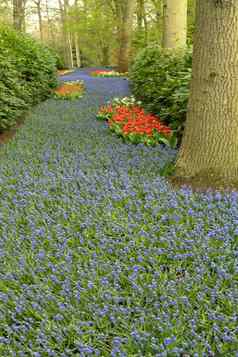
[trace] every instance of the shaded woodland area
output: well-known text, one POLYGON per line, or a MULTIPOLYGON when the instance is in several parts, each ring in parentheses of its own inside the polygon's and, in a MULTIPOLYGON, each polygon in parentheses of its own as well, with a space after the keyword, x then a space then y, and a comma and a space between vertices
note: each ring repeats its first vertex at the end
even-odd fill
POLYGON ((60 56, 62 67, 70 68, 83 66, 98 65, 106 66, 118 64, 121 71, 128 71, 128 63, 134 57, 138 50, 149 44, 157 43, 167 47, 184 44, 186 40, 187 25, 188 21, 188 42, 191 42, 191 35, 193 31, 194 17, 194 0, 185 1, 179 14, 181 19, 180 24, 183 33, 182 38, 177 41, 176 37, 171 35, 178 30, 173 29, 173 19, 170 15, 167 21, 166 11, 177 12, 179 4, 174 8, 171 0, 167 3, 161 0, 77 0, 73 1, 63 0, 13 0, 13 7, 9 0, 0 0, 1 21, 11 23, 18 30, 29 32, 49 46, 55 49, 60 56))

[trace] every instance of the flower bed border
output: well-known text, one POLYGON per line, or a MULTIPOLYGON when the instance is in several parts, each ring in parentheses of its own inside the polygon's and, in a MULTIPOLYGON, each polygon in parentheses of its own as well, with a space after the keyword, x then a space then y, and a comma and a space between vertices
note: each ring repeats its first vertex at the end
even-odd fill
POLYGON ((82 80, 79 80, 75 81, 69 81, 61 83, 61 85, 54 91, 54 95, 55 99, 66 100, 72 100, 79 99, 82 97, 85 90, 84 82, 82 80), (64 87, 65 89, 65 93, 63 93, 64 87))
POLYGON ((105 106, 101 107, 97 115, 97 119, 100 120, 107 121, 112 132, 114 132, 125 140, 137 144, 142 143, 150 146, 154 146, 157 144, 162 144, 174 147, 176 146, 177 142, 175 133, 166 125, 161 122, 160 118, 152 114, 145 112, 141 105, 141 103, 136 101, 134 97, 127 97, 120 99, 116 98, 105 106))

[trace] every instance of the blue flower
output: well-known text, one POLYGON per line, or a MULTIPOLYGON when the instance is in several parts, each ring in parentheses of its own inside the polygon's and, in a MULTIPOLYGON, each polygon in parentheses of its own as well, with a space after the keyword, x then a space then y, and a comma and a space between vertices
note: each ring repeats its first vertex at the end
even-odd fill
POLYGON ((13 141, 1 149, 0 176, 1 189, 0 214, 1 223, 0 232, 0 345, 1 355, 27 356, 36 352, 43 356, 71 357, 76 355, 89 356, 156 356, 181 355, 188 351, 192 356, 197 354, 233 356, 238 347, 237 328, 237 304, 238 288, 236 282, 238 262, 237 236, 238 192, 222 193, 193 193, 191 189, 172 190, 166 180, 159 175, 160 168, 173 159, 177 152, 168 148, 137 146, 125 143, 108 133, 107 126, 96 121, 95 115, 99 106, 114 96, 125 96, 128 91, 128 82, 120 79, 99 79, 87 77, 87 71, 74 74, 86 77, 87 93, 81 100, 70 103, 50 101, 43 103, 37 108, 13 141))

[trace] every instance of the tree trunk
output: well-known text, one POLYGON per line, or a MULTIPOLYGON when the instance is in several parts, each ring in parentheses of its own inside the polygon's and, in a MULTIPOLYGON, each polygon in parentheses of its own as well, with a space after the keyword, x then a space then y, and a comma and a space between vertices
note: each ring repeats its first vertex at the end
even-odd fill
POLYGON ((102 48, 102 66, 108 66, 110 62, 110 51, 108 46, 106 45, 105 44, 102 48))
POLYGON ((143 14, 144 30, 145 42, 145 46, 147 46, 148 42, 148 27, 147 16, 145 8, 145 3, 144 5, 143 10, 143 14))
POLYGON ((24 31, 25 12, 24 1, 25 0, 13 0, 13 22, 14 28, 18 31, 24 31))
POLYGON ((43 41, 43 25, 42 20, 41 5, 41 0, 39 0, 36 2, 37 12, 39 25, 40 37, 41 41, 43 41))
POLYGON ((73 54, 72 47, 72 43, 70 31, 69 33, 67 30, 66 35, 66 39, 67 43, 66 41, 67 46, 66 48, 68 59, 67 57, 68 61, 68 68, 71 69, 74 67, 73 54))
POLYGON ((130 50, 132 30, 133 24, 133 18, 135 7, 135 0, 121 0, 119 5, 120 7, 120 12, 119 17, 120 21, 119 28, 119 47, 118 66, 118 70, 121 72, 128 72, 129 62, 130 50))
POLYGON ((61 18, 62 26, 62 32, 64 44, 64 61, 66 68, 71 69, 73 68, 73 59, 72 50, 71 37, 69 32, 67 28, 67 14, 68 8, 67 10, 68 5, 68 1, 66 0, 64 0, 64 4, 63 5, 61 0, 59 0, 59 5, 61 18))
POLYGON ((48 3, 48 1, 46 1, 46 8, 47 24, 47 39, 50 43, 52 42, 54 48, 55 43, 54 38, 54 33, 52 29, 52 23, 50 17, 48 3))
POLYGON ((73 35, 74 39, 75 55, 76 63, 76 67, 79 68, 81 67, 81 57, 79 43, 79 38, 77 30, 77 25, 80 21, 80 17, 78 13, 78 0, 74 0, 74 5, 76 13, 75 14, 72 19, 73 21, 74 32, 73 35))
POLYGON ((193 72, 185 132, 183 139, 176 166, 176 176, 181 177, 196 177, 202 179, 210 178, 218 182, 219 180, 229 182, 238 181, 238 61, 237 57, 238 49, 238 9, 237 0, 208 0, 197 1, 196 28, 194 39, 193 72))
POLYGON ((79 44, 78 35, 76 32, 74 35, 75 50, 76 58, 76 64, 77 68, 80 68, 81 66, 81 62, 80 53, 79 44))
POLYGON ((137 0, 137 26, 140 32, 141 30, 142 32, 143 18, 143 14, 144 0, 137 0))
MULTIPOLYGON (((186 47, 187 33, 187 0, 164 0, 163 29, 163 47, 169 49, 183 48, 186 47)), ((211 0, 206 0, 209 1, 211 0)))
POLYGON ((154 8, 153 10, 155 13, 156 26, 157 34, 157 38, 159 43, 162 44, 162 39, 161 28, 163 28, 163 8, 164 8, 163 4, 164 0, 151 0, 154 8))
POLYGON ((137 26, 140 33, 141 35, 143 30, 144 36, 144 41, 145 45, 147 44, 148 36, 148 26, 146 13, 145 6, 145 0, 137 0, 137 26))

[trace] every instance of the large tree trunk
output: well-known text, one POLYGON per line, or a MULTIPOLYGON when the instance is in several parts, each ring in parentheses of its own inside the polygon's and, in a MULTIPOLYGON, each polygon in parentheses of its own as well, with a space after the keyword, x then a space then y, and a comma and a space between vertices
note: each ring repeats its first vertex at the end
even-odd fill
POLYGON ((25 4, 24 0, 13 0, 13 22, 14 28, 18 31, 24 31, 25 23, 25 4))
MULTIPOLYGON (((187 0, 164 0, 163 29, 163 48, 173 49, 186 47, 187 33, 187 0)), ((206 0, 209 1, 211 0, 206 0)))
POLYGON ((120 20, 119 27, 119 47, 118 64, 118 68, 120 72, 126 72, 128 71, 129 63, 130 49, 131 45, 131 40, 133 24, 133 17, 135 10, 135 0, 120 0, 118 7, 119 16, 118 16, 120 20))
POLYGON ((176 166, 176 175, 182 177, 210 178, 215 180, 238 181, 238 56, 238 7, 237 0, 208 0, 197 1, 196 28, 194 39, 193 72, 190 97, 185 132, 176 166))

